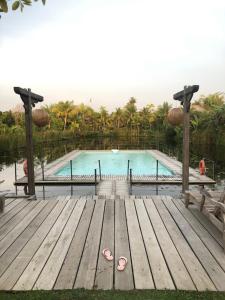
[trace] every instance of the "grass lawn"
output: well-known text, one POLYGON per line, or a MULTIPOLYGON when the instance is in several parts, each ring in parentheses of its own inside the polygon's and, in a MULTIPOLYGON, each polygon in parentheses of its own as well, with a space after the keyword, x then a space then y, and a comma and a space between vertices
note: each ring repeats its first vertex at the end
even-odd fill
POLYGON ((77 289, 78 290, 52 291, 40 291, 18 292, 0 292, 0 300, 24 300, 22 299, 43 300, 47 299, 50 300, 72 300, 70 299, 93 300, 97 299, 100 300, 106 300, 110 299, 115 300, 172 300, 180 299, 185 300, 191 300, 195 299, 200 300, 225 300, 225 293, 219 292, 197 292, 175 291, 161 291, 149 290, 123 292, 121 291, 101 291, 77 289))

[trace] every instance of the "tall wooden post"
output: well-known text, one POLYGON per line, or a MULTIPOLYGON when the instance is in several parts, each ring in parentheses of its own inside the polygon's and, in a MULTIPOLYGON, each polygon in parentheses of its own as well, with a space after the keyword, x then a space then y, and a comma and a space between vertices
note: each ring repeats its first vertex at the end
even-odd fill
POLYGON ((184 194, 186 190, 189 190, 189 156, 190 132, 190 103, 187 99, 186 94, 186 85, 184 88, 183 111, 184 111, 183 128, 183 160, 182 173, 183 177, 182 184, 182 191, 184 194))
MULTIPOLYGON (((183 155, 182 176, 182 191, 184 194, 186 190, 189 190, 189 152, 190 136, 189 138, 190 132, 190 110, 191 100, 193 96, 193 94, 199 90, 199 86, 198 85, 194 85, 192 86, 185 86, 183 90, 175 94, 174 94, 173 98, 180 101, 183 106, 184 117, 183 124, 183 155)), ((187 205, 187 200, 186 202, 186 207, 187 205)))
POLYGON ((33 152, 33 148, 32 127, 32 107, 35 107, 35 104, 44 100, 42 96, 32 93, 30 89, 23 89, 19 87, 14 87, 14 92, 20 96, 24 104, 25 113, 25 117, 26 139, 26 152, 27 156, 28 174, 28 194, 31 195, 35 195, 35 186, 34 171, 33 152))
POLYGON ((33 153, 33 146, 32 127, 32 115, 31 96, 31 91, 32 90, 28 89, 28 102, 24 104, 25 112, 25 118, 26 138, 26 152, 27 156, 28 174, 28 194, 31 195, 35 195, 35 189, 34 172, 33 153))

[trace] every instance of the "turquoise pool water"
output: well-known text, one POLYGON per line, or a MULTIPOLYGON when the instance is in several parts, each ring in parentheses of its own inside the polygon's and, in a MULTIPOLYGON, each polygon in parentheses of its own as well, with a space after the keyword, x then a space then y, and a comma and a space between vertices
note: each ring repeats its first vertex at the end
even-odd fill
MULTIPOLYGON (((127 175, 127 170, 128 160, 130 160, 130 169, 131 167, 134 175, 156 175, 156 159, 146 152, 130 151, 121 151, 114 153, 110 151, 104 152, 96 152, 83 152, 74 159, 72 163, 72 169, 73 175, 94 175, 94 169, 97 169, 97 173, 99 173, 98 168, 98 160, 100 160, 101 164, 102 175, 127 175)), ((54 175, 61 176, 70 176, 71 172, 70 167, 70 161, 64 167, 59 169, 54 175)), ((167 168, 159 162, 158 175, 173 175, 173 172, 167 168)))

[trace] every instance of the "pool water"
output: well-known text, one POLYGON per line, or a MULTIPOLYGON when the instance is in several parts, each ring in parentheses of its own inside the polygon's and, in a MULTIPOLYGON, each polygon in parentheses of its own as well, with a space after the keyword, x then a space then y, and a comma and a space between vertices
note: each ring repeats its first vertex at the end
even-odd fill
MULTIPOLYGON (((130 168, 132 169, 133 175, 156 175, 156 159, 147 152, 145 151, 120 151, 114 154, 112 151, 90 152, 86 152, 84 151, 75 158, 72 162, 72 175, 94 175, 94 169, 97 169, 97 173, 99 173, 99 165, 98 161, 100 160, 101 165, 101 169, 102 175, 127 175, 128 161, 129 159, 130 163, 130 168)), ((71 176, 70 161, 64 167, 59 169, 54 175, 61 176, 71 176)), ((164 175, 166 176, 173 175, 172 171, 159 162, 158 167, 158 175, 164 175)))

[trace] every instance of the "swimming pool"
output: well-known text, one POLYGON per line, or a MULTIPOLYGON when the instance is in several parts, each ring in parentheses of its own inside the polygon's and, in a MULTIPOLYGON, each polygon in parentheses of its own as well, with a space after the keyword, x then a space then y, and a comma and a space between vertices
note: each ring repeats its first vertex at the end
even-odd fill
MULTIPOLYGON (((128 161, 129 159, 130 163, 130 168, 132 169, 133 175, 156 175, 156 160, 151 154, 146 151, 120 151, 116 152, 108 151, 83 151, 72 160, 72 175, 94 175, 94 169, 99 169, 99 165, 98 161, 100 160, 101 165, 101 169, 102 175, 127 175, 128 161)), ((69 160, 63 167, 56 171, 55 176, 71 176, 71 168, 69 160)), ((159 162, 158 165, 158 175, 170 176, 174 174, 172 171, 159 162)))

